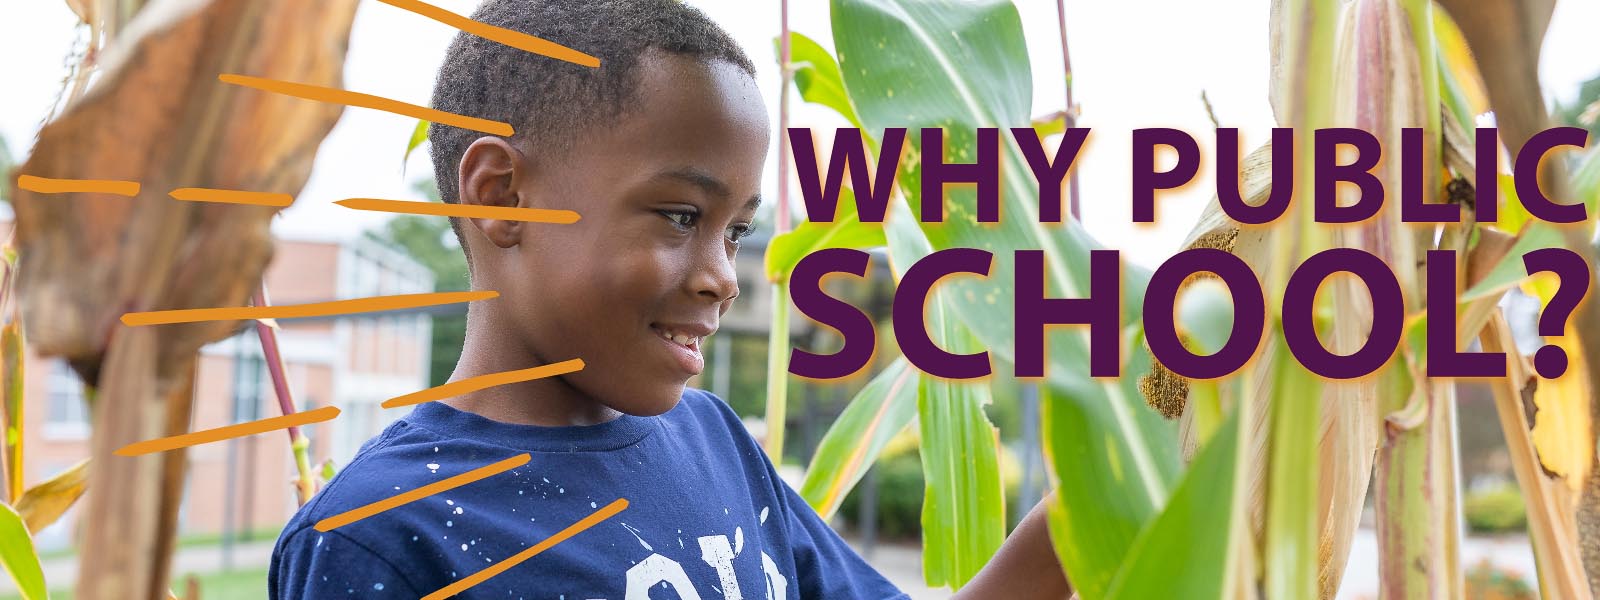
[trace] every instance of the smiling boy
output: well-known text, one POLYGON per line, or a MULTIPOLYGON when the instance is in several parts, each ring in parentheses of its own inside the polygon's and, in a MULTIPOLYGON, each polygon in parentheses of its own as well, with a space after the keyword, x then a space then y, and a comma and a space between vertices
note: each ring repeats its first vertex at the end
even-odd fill
MULTIPOLYGON (((453 223, 469 262, 473 289, 500 293, 469 306, 466 340, 452 381, 581 358, 586 366, 572 373, 478 390, 420 406, 365 445, 354 461, 287 524, 274 552, 268 587, 273 598, 421 597, 523 551, 622 497, 630 502, 623 512, 464 592, 464 597, 598 599, 904 598, 854 552, 783 482, 725 402, 684 384, 703 369, 701 345, 739 294, 733 266, 739 238, 749 232, 757 205, 770 128, 751 63, 730 37, 698 11, 675 0, 487 0, 472 18, 551 40, 601 58, 599 69, 567 64, 461 33, 439 72, 433 103, 440 110, 512 123, 518 133, 505 139, 434 124, 429 137, 442 198, 464 204, 577 211, 578 223, 561 225, 474 218, 453 223), (317 521, 523 453, 527 465, 325 532, 313 528, 317 521)), ((1035 509, 962 595, 977 598, 1064 598, 1070 593, 1046 537, 1042 509, 1035 509)))

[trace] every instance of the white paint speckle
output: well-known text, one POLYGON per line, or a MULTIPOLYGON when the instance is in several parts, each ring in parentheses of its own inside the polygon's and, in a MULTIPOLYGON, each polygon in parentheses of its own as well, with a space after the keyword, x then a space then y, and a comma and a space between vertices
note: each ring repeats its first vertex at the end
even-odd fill
POLYGON ((638 540, 642 547, 643 547, 648 551, 654 552, 653 547, 641 538, 639 530, 625 523, 620 523, 622 527, 623 527, 638 540))
POLYGON ((744 537, 742 531, 742 527, 736 527, 734 549, 735 556, 737 556, 741 553, 744 542, 744 537))
POLYGON ((380 582, 373 585, 373 589, 376 590, 380 591, 384 589, 384 584, 380 582))
POLYGON ((468 544, 461 544, 461 550, 464 551, 468 550, 468 544))
POLYGON ((597 508, 597 503, 592 501, 591 501, 590 505, 592 509, 595 508, 597 508))
POLYGON ((759 515, 759 520, 761 524, 764 524, 768 517, 769 513, 769 507, 763 507, 759 515))

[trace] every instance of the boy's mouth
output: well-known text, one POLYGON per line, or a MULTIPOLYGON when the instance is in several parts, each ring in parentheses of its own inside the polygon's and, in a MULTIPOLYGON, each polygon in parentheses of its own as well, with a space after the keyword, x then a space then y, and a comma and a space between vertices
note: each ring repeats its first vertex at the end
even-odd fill
POLYGON ((692 350, 699 351, 699 347, 700 343, 703 338, 701 336, 685 333, 680 330, 665 328, 660 325, 652 325, 651 328, 656 332, 658 336, 666 340, 686 347, 692 350))
POLYGON ((657 337, 663 340, 680 368, 690 376, 701 374, 704 368, 704 358, 701 351, 701 343, 705 337, 711 335, 716 329, 715 325, 686 322, 684 323, 652 323, 650 327, 657 337))

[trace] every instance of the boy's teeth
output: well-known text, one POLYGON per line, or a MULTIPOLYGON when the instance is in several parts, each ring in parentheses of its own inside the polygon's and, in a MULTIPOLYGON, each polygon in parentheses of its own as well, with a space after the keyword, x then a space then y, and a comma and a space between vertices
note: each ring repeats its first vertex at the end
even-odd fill
POLYGON ((676 343, 687 346, 694 342, 698 342, 699 338, 697 337, 671 333, 661 329, 657 329, 658 332, 663 338, 676 343))

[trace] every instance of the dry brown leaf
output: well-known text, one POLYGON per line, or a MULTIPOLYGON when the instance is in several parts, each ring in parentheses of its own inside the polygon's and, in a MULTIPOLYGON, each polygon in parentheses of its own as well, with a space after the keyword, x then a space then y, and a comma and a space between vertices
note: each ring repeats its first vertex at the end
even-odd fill
POLYGON ((85 491, 89 459, 84 459, 72 467, 46 481, 26 490, 15 505, 15 509, 23 519, 30 532, 36 534, 41 530, 53 523, 73 505, 85 491))
POLYGON ((1517 353, 1510 329, 1501 313, 1496 312, 1482 332, 1483 349, 1492 352, 1508 352, 1512 358, 1507 378, 1495 380, 1492 391, 1516 478, 1526 504, 1529 534, 1538 560, 1538 576, 1542 589, 1554 599, 1590 600, 1593 596, 1586 580, 1579 549, 1572 499, 1576 496, 1563 486, 1549 479, 1540 467, 1524 409, 1524 396, 1532 381, 1525 363, 1517 353))
POLYGON ((32 155, 17 172, 41 177, 128 180, 141 183, 140 195, 132 199, 96 194, 42 195, 13 189, 20 260, 18 288, 29 336, 41 354, 65 356, 101 393, 94 409, 93 461, 111 467, 92 470, 78 592, 80 598, 163 598, 183 477, 184 453, 115 458, 112 451, 131 442, 182 433, 188 428, 196 354, 200 346, 227 337, 241 324, 221 321, 154 327, 123 327, 118 320, 123 312, 245 305, 271 256, 270 207, 172 201, 166 192, 182 186, 296 194, 304 184, 317 148, 342 111, 340 107, 220 84, 218 74, 236 73, 340 88, 345 50, 356 4, 354 0, 157 0, 141 11, 104 52, 99 81, 41 130, 32 155))

